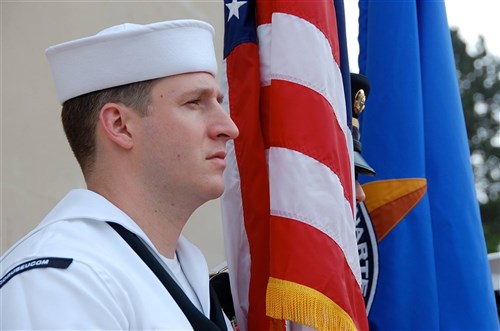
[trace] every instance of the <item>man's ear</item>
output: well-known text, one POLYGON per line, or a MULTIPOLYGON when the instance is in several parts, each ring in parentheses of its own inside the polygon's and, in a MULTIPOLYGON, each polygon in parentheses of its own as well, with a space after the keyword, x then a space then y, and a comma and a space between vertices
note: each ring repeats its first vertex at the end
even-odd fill
POLYGON ((114 103, 106 103, 101 109, 99 117, 99 122, 105 136, 122 148, 129 149, 133 147, 133 142, 132 135, 129 129, 129 122, 133 117, 133 111, 122 104, 114 103))

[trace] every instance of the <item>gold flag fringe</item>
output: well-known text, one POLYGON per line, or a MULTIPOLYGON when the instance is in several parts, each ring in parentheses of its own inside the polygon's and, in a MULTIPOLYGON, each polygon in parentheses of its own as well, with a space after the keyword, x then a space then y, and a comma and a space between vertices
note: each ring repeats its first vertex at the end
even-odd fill
POLYGON ((312 327, 320 331, 353 331, 357 330, 352 318, 339 306, 329 298, 321 293, 311 288, 297 283, 270 277, 267 288, 266 299, 266 313, 269 317, 280 320, 287 320, 312 327))

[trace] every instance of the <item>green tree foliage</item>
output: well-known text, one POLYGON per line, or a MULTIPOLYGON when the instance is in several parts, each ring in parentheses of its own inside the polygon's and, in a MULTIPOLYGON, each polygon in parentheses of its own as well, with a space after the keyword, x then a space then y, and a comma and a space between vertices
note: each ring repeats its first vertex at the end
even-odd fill
POLYGON ((484 38, 480 36, 473 51, 468 50, 467 45, 461 37, 458 29, 451 29, 451 34, 464 113, 476 186, 485 236, 489 252, 498 251, 500 246, 500 59, 487 51, 484 38))

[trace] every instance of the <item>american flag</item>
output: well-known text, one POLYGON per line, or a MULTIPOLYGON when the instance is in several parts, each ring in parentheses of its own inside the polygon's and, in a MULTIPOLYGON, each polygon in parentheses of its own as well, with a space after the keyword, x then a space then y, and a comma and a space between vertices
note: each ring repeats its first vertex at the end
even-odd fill
POLYGON ((355 232, 354 212, 352 146, 340 62, 339 38, 334 1, 245 1, 233 0, 225 2, 224 84, 227 110, 240 129, 240 135, 228 149, 228 168, 225 173, 226 192, 223 196, 222 205, 226 251, 237 320, 241 330, 264 330, 285 328, 285 320, 323 330, 367 330, 366 312, 360 288, 360 271, 355 232))

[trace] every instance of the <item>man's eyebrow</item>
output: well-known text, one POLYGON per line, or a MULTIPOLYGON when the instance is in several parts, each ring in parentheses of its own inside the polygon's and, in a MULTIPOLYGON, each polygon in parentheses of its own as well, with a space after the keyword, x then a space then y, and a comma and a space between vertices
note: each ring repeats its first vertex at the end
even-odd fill
POLYGON ((208 87, 198 87, 200 88, 195 88, 184 93, 182 95, 186 97, 201 96, 209 96, 213 94, 215 92, 217 93, 217 97, 216 97, 219 103, 223 102, 224 96, 221 91, 208 87))

